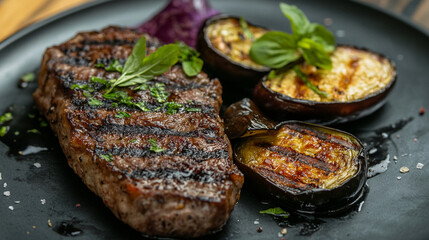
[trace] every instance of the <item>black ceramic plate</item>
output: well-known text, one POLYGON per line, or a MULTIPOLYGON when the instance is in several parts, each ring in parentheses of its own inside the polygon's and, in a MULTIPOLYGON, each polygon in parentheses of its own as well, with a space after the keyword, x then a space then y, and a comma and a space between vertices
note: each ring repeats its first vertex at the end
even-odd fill
MULTIPOLYGON (((278 239, 283 226, 287 227, 286 239, 429 239, 429 189, 428 185, 429 173, 429 114, 419 115, 420 106, 429 109, 429 55, 428 34, 404 20, 358 3, 340 0, 332 1, 307 0, 303 1, 288 1, 304 10, 311 20, 323 23, 327 17, 334 23, 329 27, 337 36, 338 43, 361 46, 380 52, 396 62, 399 76, 398 81, 385 106, 369 117, 337 127, 355 134, 368 144, 371 164, 381 163, 372 168, 377 172, 387 170, 368 180, 369 191, 364 200, 351 212, 343 216, 330 218, 316 218, 291 216, 289 220, 277 221, 269 216, 259 214, 259 211, 275 206, 266 200, 253 194, 249 185, 243 189, 242 196, 224 230, 209 237, 213 239, 278 239), (398 171, 404 165, 410 169, 408 173, 402 174, 398 171), (419 162, 427 165, 420 169, 415 168, 419 162), (260 233, 256 232, 259 225, 264 230, 260 233)), ((91 193, 67 165, 66 160, 55 138, 48 128, 39 127, 39 119, 27 115, 36 113, 31 95, 35 87, 35 83, 24 89, 16 87, 20 76, 39 68, 42 54, 47 47, 67 40, 79 31, 97 29, 111 24, 133 26, 147 19, 164 5, 167 1, 115 1, 92 3, 32 26, 18 33, 0 44, 0 111, 5 112, 12 106, 15 117, 9 124, 10 131, 0 144, 1 192, 10 191, 10 196, 0 195, 0 239, 57 239, 66 238, 66 234, 77 234, 76 239, 132 239, 143 238, 139 234, 115 218, 98 197, 91 193), (26 132, 34 128, 40 129, 41 134, 26 132), (20 131, 19 135, 15 136, 15 131, 20 131), (53 226, 48 227, 48 219, 53 226)), ((287 30, 289 23, 279 10, 277 1, 248 1, 218 0, 211 2, 213 6, 226 13, 243 16, 254 23, 276 29, 287 30)))

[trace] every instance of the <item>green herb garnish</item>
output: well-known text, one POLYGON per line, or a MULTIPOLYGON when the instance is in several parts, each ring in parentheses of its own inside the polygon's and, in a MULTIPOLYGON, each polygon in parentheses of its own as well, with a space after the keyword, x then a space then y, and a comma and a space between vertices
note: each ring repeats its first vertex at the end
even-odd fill
POLYGON ((93 92, 94 90, 91 86, 87 85, 85 85, 73 84, 71 87, 72 91, 73 90, 77 88, 78 89, 85 90, 89 92, 93 92))
POLYGON ((21 78, 22 81, 26 82, 30 82, 34 81, 35 77, 35 74, 31 72, 29 73, 24 74, 21 78))
POLYGON ((320 90, 308 80, 307 76, 300 70, 299 66, 295 66, 294 69, 295 72, 306 85, 306 86, 319 95, 325 97, 329 97, 329 94, 325 92, 320 90))
POLYGON ((128 118, 132 116, 129 114, 129 113, 121 111, 117 111, 119 112, 114 116, 117 118, 128 118))
POLYGON ((171 44, 165 45, 159 48, 154 52, 147 56, 146 55, 146 41, 145 37, 141 37, 137 42, 125 64, 121 75, 118 79, 114 80, 112 86, 105 92, 107 93, 111 92, 114 87, 123 87, 143 84, 157 76, 165 72, 178 61, 179 53, 179 48, 177 44, 171 44))
POLYGON ((199 52, 198 52, 192 48, 185 44, 181 42, 176 42, 179 48, 179 60, 182 64, 183 71, 184 71, 186 75, 191 77, 195 76, 201 72, 203 65, 203 60, 199 58, 199 52))
POLYGON ((9 126, 2 126, 0 129, 0 137, 2 137, 6 135, 9 130, 9 126))
POLYGON ((135 106, 141 110, 145 112, 149 112, 152 110, 148 108, 147 108, 145 104, 145 102, 137 102, 139 103, 135 103, 134 106, 135 106))
POLYGON ((122 73, 123 69, 123 67, 121 63, 117 60, 116 59, 107 67, 105 67, 105 70, 108 71, 116 71, 122 73))
POLYGON ((289 213, 285 211, 282 208, 278 207, 274 207, 276 208, 272 208, 258 212, 262 214, 267 214, 276 216, 280 217, 287 218, 289 217, 289 213))
POLYGON ((201 108, 185 108, 185 111, 190 112, 201 112, 201 108))
POLYGON ((28 116, 30 119, 34 119, 35 117, 35 115, 33 114, 28 114, 28 116))
POLYGON ((3 124, 5 122, 10 121, 14 118, 13 117, 12 113, 8 112, 0 116, 0 124, 3 124))
POLYGON ((36 129, 31 129, 26 131, 28 132, 27 133, 41 134, 40 133, 40 131, 36 129))
POLYGON ((109 87, 111 84, 112 83, 108 80, 98 77, 93 76, 90 78, 91 82, 95 83, 97 82, 102 84, 106 86, 107 87, 109 87))
POLYGON ((157 141, 156 143, 156 139, 150 139, 147 141, 151 144, 150 151, 152 151, 158 153, 164 151, 164 149, 158 146, 157 141))
POLYGON ((90 98, 88 101, 88 104, 91 106, 101 106, 104 104, 99 100, 94 98, 90 98))
POLYGON ((332 70, 332 62, 330 58, 330 54, 335 48, 335 39, 333 34, 320 24, 310 22, 303 12, 295 6, 282 3, 279 4, 282 12, 290 21, 292 30, 292 34, 276 31, 272 31, 268 32, 254 42, 251 47, 249 54, 252 60, 259 64, 275 69, 279 69, 285 67, 289 64, 296 64, 302 59, 309 65, 316 66, 323 69, 332 70))
POLYGON ((244 34, 249 40, 254 41, 255 39, 255 38, 251 31, 250 30, 246 21, 243 17, 240 17, 239 22, 244 34))
POLYGON ((40 120, 40 126, 43 127, 47 127, 48 125, 48 123, 46 121, 42 120, 40 120))
POLYGON ((178 103, 172 102, 167 102, 165 103, 164 104, 165 109, 166 107, 167 114, 176 114, 181 107, 183 107, 183 105, 178 103))
POLYGON ((138 141, 138 139, 134 139, 130 141, 130 143, 134 143, 138 141))
POLYGON ((17 136, 21 133, 19 131, 15 131, 14 134, 16 136, 17 136))
POLYGON ((123 69, 123 67, 121 63, 116 59, 110 64, 110 65, 106 67, 103 63, 98 63, 94 64, 94 67, 98 67, 103 68, 107 71, 116 71, 122 73, 123 69))
POLYGON ((110 153, 106 155, 99 155, 99 157, 103 159, 107 162, 111 162, 112 160, 113 155, 110 153))
POLYGON ((149 87, 149 89, 151 96, 155 97, 156 99, 159 103, 163 103, 166 102, 169 96, 169 93, 165 91, 165 85, 161 83, 156 83, 154 87, 149 87))
POLYGON ((280 7, 285 16, 290 20, 292 30, 292 34, 275 31, 268 32, 258 39, 253 43, 250 52, 250 57, 256 62, 265 66, 277 69, 285 66, 303 57, 307 63, 321 68, 330 70, 333 66, 329 55, 335 48, 335 39, 332 33, 325 29, 322 25, 315 23, 311 23, 302 11, 295 6, 282 3, 280 3, 280 7))

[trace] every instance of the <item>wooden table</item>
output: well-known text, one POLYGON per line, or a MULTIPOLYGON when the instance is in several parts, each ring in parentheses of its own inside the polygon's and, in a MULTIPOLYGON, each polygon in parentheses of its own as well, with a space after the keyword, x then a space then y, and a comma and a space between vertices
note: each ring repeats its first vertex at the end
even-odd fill
MULTIPOLYGON (((93 0, 0 0, 0 42, 17 31, 31 24, 44 19, 60 12, 93 0)), ((367 2, 379 6, 388 10, 406 17, 429 30, 429 0, 360 0, 358 1, 367 2)))

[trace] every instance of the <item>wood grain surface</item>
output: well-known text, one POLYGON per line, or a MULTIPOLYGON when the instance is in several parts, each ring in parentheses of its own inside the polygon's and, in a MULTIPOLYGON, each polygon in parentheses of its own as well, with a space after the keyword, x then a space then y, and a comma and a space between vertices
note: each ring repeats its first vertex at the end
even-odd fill
MULTIPOLYGON (((71 8, 94 0, 0 0, 0 41, 1 41, 23 28, 44 19, 71 8)), ((388 10, 404 16, 413 20, 413 21, 429 30, 429 0, 359 0, 361 1, 376 5, 388 10)))

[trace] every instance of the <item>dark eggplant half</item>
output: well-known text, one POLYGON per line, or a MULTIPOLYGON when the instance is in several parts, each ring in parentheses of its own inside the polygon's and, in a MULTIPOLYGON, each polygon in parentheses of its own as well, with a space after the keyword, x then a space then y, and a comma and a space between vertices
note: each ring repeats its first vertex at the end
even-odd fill
POLYGON ((394 64, 389 60, 381 55, 367 50, 349 46, 338 46, 331 56, 333 66, 333 70, 324 70, 309 66, 304 63, 300 64, 300 70, 307 75, 310 82, 330 96, 324 97, 309 89, 297 74, 291 69, 273 78, 264 77, 262 81, 258 83, 253 92, 253 101, 270 117, 280 121, 288 119, 305 120, 309 122, 324 124, 340 123, 358 119, 368 115, 380 108, 385 103, 387 95, 391 92, 396 82, 396 72, 394 64))
POLYGON ((330 128, 297 121, 287 121, 279 124, 273 129, 264 130, 255 135, 238 139, 234 144, 234 159, 236 164, 245 175, 247 182, 260 193, 274 197, 280 205, 291 211, 309 214, 332 215, 346 210, 362 198, 367 177, 367 157, 362 143, 351 134, 330 128))
MULTIPOLYGON (((202 26, 198 34, 196 47, 199 52, 201 57, 204 61, 204 65, 207 70, 219 77, 226 91, 237 94, 245 91, 251 94, 251 92, 258 81, 269 72, 269 68, 257 64, 250 59, 249 54, 250 48, 253 41, 248 35, 240 23, 240 18, 235 16, 219 15, 207 19, 202 26)), ((252 34, 254 39, 258 38, 268 31, 268 29, 247 22, 247 28, 252 34)))
POLYGON ((230 140, 242 137, 253 135, 262 130, 273 129, 276 125, 276 123, 264 116, 254 102, 248 98, 246 98, 232 104, 227 108, 223 114, 225 132, 230 140))

